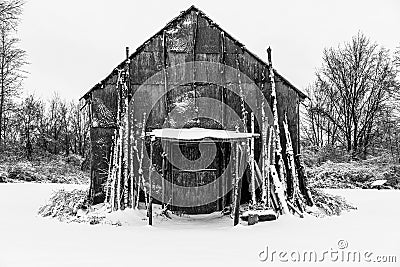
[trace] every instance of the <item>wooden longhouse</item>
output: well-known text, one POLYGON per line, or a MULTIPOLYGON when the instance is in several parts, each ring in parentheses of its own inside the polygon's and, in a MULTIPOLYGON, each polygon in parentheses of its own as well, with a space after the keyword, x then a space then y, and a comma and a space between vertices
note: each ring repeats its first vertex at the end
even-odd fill
MULTIPOLYGON (((93 87, 81 98, 82 110, 88 116, 90 123, 91 153, 91 174, 90 197, 93 204, 112 201, 118 208, 136 207, 138 200, 145 201, 150 190, 162 187, 161 181, 151 181, 152 173, 156 172, 172 184, 172 192, 174 184, 189 187, 210 183, 219 176, 227 165, 227 158, 235 150, 233 144, 221 140, 217 142, 216 156, 206 169, 193 172, 176 169, 165 159, 165 155, 171 152, 173 148, 165 149, 154 135, 154 130, 167 126, 171 128, 199 128, 218 129, 248 133, 252 131, 250 114, 255 112, 255 117, 260 118, 263 96, 269 106, 273 106, 272 89, 276 91, 276 105, 280 132, 285 133, 284 117, 287 117, 287 127, 293 146, 293 156, 300 153, 299 130, 299 104, 307 97, 274 69, 273 73, 274 89, 270 79, 272 66, 255 55, 193 5, 170 22, 142 45, 131 55, 127 50, 127 58, 120 64, 104 79, 93 87), (227 105, 240 116, 246 116, 244 122, 248 125, 239 129, 232 124, 222 125, 214 121, 201 118, 196 120, 173 122, 169 121, 169 113, 183 100, 183 95, 190 98, 210 97, 227 105), (218 72, 208 69, 206 65, 190 72, 175 67, 192 61, 217 63, 235 69, 244 74, 257 86, 258 90, 243 90, 243 97, 226 90, 231 86, 241 86, 240 79, 227 75, 223 68, 218 72), (210 75, 222 83, 196 82, 197 75, 210 75), (152 108, 150 113, 145 113, 147 102, 163 94, 152 108), (190 84, 181 82, 184 75, 193 75, 194 81, 190 84), (163 70, 170 70, 159 79, 149 79, 163 70), (253 100, 254 104, 253 108, 243 104, 243 98, 253 100), (145 93, 136 93, 139 87, 146 87, 145 93), (117 183, 111 184, 117 175, 121 180, 117 183), (151 159, 142 157, 146 152, 151 155, 151 159), (116 187, 111 192, 109 187, 116 187), (120 169, 114 168, 117 163, 120 169), (116 196, 114 190, 119 190, 116 196)), ((189 213, 205 213, 223 209, 231 204, 234 197, 231 192, 223 192, 223 196, 208 204, 194 207, 181 207, 173 201, 179 198, 201 198, 201 195, 168 197, 163 199, 165 205, 169 205, 170 209, 180 209, 189 213)), ((256 119, 253 137, 258 134, 262 138, 254 138, 254 158, 256 162, 262 162, 263 140, 262 123, 256 119)), ((248 202, 253 197, 249 189, 254 169, 252 165, 243 174, 241 194, 241 202, 248 202)), ((198 144, 182 140, 176 144, 188 160, 195 160, 199 155, 198 144)), ((284 134, 279 135, 282 151, 282 155, 286 155, 286 139, 284 134)), ((216 106, 212 113, 224 120, 224 109, 216 106)), ((213 189, 216 196, 221 191, 221 184, 216 184, 213 189)), ((290 169, 291 162, 283 157, 286 169, 290 169)), ((260 199, 262 193, 260 187, 256 192, 256 198, 260 199)), ((294 190, 288 182, 287 191, 294 190)), ((259 165, 262 172, 267 172, 259 165)), ((175 142, 169 142, 172 147, 175 142)))

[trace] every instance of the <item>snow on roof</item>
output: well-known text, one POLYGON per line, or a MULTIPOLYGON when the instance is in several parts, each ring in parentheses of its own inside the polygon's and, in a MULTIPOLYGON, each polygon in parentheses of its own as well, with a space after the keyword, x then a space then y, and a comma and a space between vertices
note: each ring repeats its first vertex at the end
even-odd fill
POLYGON ((153 136, 157 138, 161 138, 167 140, 197 141, 207 139, 207 138, 211 139, 231 141, 234 140, 241 140, 248 139, 254 137, 258 137, 260 134, 256 134, 231 131, 214 129, 196 128, 184 128, 180 129, 170 128, 165 128, 161 129, 155 129, 147 133, 148 136, 153 136))

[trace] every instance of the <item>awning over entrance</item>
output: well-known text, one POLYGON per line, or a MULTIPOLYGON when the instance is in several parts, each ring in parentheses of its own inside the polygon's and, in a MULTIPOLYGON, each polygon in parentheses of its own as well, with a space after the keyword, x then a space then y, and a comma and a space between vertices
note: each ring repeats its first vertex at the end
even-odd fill
POLYGON ((171 128, 165 128, 161 129, 155 129, 147 133, 148 136, 152 136, 166 140, 175 141, 198 141, 206 139, 210 139, 222 141, 237 141, 249 139, 255 137, 259 137, 259 134, 253 133, 247 133, 231 131, 214 129, 196 128, 183 128, 179 129, 171 128))

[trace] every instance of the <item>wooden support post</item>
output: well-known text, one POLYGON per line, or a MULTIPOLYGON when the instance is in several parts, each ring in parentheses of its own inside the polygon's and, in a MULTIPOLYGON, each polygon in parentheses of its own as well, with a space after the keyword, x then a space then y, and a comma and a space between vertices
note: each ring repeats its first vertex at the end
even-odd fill
POLYGON ((152 180, 153 162, 153 140, 154 136, 150 137, 150 147, 149 164, 148 174, 149 180, 149 198, 153 197, 152 196, 152 180))
POLYGON ((224 171, 223 166, 223 162, 222 153, 220 153, 220 150, 222 150, 223 143, 218 143, 222 145, 218 146, 217 148, 217 153, 218 161, 219 166, 218 177, 220 177, 218 180, 218 192, 217 209, 218 211, 222 211, 223 209, 223 194, 224 196, 223 190, 224 192, 223 180, 221 177, 222 176, 224 171), (218 148, 219 147, 219 150, 218 148))
MULTIPOLYGON (((171 206, 175 205, 174 204, 173 192, 174 188, 174 183, 173 179, 174 179, 172 171, 173 170, 173 166, 172 163, 169 162, 168 167, 168 172, 169 180, 171 185, 171 189, 169 199, 170 204, 171 202, 171 206)), ((169 159, 173 158, 172 157, 172 142, 167 142, 168 156, 169 159)))
POLYGON ((237 177, 236 187, 235 194, 236 195, 235 199, 234 218, 234 226, 235 226, 239 223, 240 205, 241 195, 242 181, 242 177, 239 176, 240 158, 239 153, 239 149, 240 147, 238 142, 237 141, 236 150, 236 154, 237 162, 235 172, 235 177, 237 177))
POLYGON ((150 197, 148 208, 148 216, 149 220, 148 218, 149 225, 152 225, 153 223, 152 209, 153 199, 154 198, 150 197))
POLYGON ((165 188, 166 170, 166 154, 164 151, 161 156, 162 156, 162 179, 161 183, 162 197, 162 209, 164 209, 165 203, 165 188))
POLYGON ((152 218, 153 220, 152 213, 152 206, 153 202, 152 191, 152 181, 153 163, 153 146, 154 136, 151 136, 150 139, 150 157, 149 162, 150 160, 149 167, 149 200, 148 209, 149 225, 152 225, 152 218))
POLYGON ((264 206, 265 208, 269 208, 270 206, 270 200, 269 202, 270 194, 270 184, 269 173, 270 173, 269 169, 270 163, 270 151, 271 143, 273 132, 273 128, 268 132, 268 128, 267 123, 265 120, 263 123, 263 136, 265 136, 263 147, 263 167, 262 171, 263 177, 263 194, 262 194, 264 206), (267 137, 268 134, 268 139, 267 137))
POLYGON ((238 162, 237 153, 238 147, 236 143, 231 143, 232 147, 231 151, 232 155, 232 160, 231 169, 232 167, 231 173, 232 181, 231 200, 232 214, 234 217, 236 198, 236 186, 237 184, 236 179, 237 181, 236 172, 238 162))
MULTIPOLYGON (((254 136, 252 136, 250 140, 250 159, 251 179, 251 188, 252 204, 253 208, 257 203, 256 202, 256 192, 255 171, 254 167, 255 163, 254 156, 254 142, 255 144, 254 136)), ((254 118, 254 114, 252 111, 251 116, 251 132, 253 135, 255 131, 254 118)))
POLYGON ((225 176, 224 179, 221 179, 222 185, 222 191, 223 189, 222 196, 222 210, 223 210, 226 204, 226 196, 227 192, 226 188, 226 182, 225 182, 227 177, 226 164, 226 143, 221 142, 221 152, 222 162, 221 160, 222 168, 221 166, 222 172, 225 172, 225 176))
MULTIPOLYGON (((129 136, 129 165, 129 173, 131 183, 131 187, 130 191, 131 195, 130 197, 131 201, 131 207, 134 208, 136 207, 136 203, 137 185, 137 180, 134 171, 134 163, 135 159, 134 154, 136 152, 134 148, 135 144, 134 136, 135 132, 134 129, 133 116, 133 112, 129 112, 131 118, 129 121, 129 129, 130 127, 129 136)), ((130 101, 134 101, 133 99, 130 101)), ((131 104, 130 107, 132 107, 131 104)))

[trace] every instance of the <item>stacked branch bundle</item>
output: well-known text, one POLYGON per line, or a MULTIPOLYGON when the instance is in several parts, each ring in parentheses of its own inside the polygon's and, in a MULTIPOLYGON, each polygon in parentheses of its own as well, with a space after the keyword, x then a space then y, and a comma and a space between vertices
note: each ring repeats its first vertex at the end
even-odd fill
MULTIPOLYGON (((106 193, 105 203, 109 206, 112 211, 128 208, 137 208, 139 200, 139 191, 137 185, 144 185, 143 172, 142 168, 145 145, 144 135, 145 127, 145 120, 146 114, 143 114, 143 119, 142 134, 138 141, 134 136, 134 130, 129 119, 129 101, 128 103, 130 63, 129 60, 129 51, 127 47, 126 56, 127 54, 126 66, 122 69, 118 69, 118 76, 116 84, 117 98, 117 108, 116 123, 117 127, 114 131, 110 153, 108 173, 105 191, 106 193), (139 163, 138 177, 134 177, 133 157, 134 155, 139 163), (129 143, 134 144, 133 146, 129 146, 129 143)), ((146 190, 144 190, 146 198, 146 190)))
POLYGON ((260 171, 258 165, 254 162, 256 169, 256 173, 262 182, 262 196, 261 207, 264 209, 272 209, 281 214, 287 214, 291 213, 296 214, 302 217, 306 205, 313 206, 313 201, 311 195, 307 187, 307 179, 299 154, 295 157, 286 114, 284 114, 283 125, 284 132, 282 133, 280 129, 279 123, 274 71, 272 66, 271 49, 268 47, 269 76, 269 80, 271 87, 271 109, 273 117, 272 126, 269 126, 265 112, 266 102, 262 102, 262 115, 261 129, 262 135, 261 145, 262 149, 261 154, 261 165, 262 171, 260 171), (281 139, 286 141, 285 156, 283 153, 281 139), (284 156, 287 160, 285 165, 284 156))
MULTIPOLYGON (((294 155, 294 152, 286 114, 284 114, 283 123, 283 132, 281 132, 278 115, 277 97, 275 84, 274 71, 271 58, 271 49, 268 47, 268 56, 269 80, 271 87, 271 109, 273 118, 273 122, 268 122, 265 111, 266 105, 264 97, 261 104, 261 167, 254 161, 254 139, 251 140, 250 158, 252 205, 249 205, 249 210, 241 218, 248 220, 249 224, 253 224, 253 215, 261 214, 259 210, 271 210, 279 214, 295 214, 302 217, 305 210, 306 205, 313 206, 314 202, 307 187, 307 180, 301 160, 300 155, 294 155), (255 194, 255 174, 261 183, 261 201, 257 202, 255 194), (285 154, 283 154, 281 139, 286 141, 285 154), (286 165, 284 160, 286 158, 286 165)), ((251 129, 254 133, 254 116, 252 112, 251 117, 251 129)), ((247 116, 244 112, 241 116, 247 116)))

